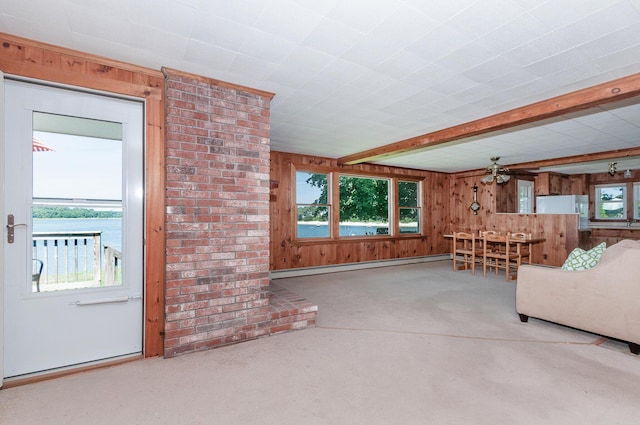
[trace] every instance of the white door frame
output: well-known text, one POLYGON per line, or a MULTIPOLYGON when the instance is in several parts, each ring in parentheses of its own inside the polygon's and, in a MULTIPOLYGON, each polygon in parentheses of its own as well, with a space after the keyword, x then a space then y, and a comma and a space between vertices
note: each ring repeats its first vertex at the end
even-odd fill
MULTIPOLYGON (((0 389, 3 384, 4 371, 3 369, 4 363, 4 359, 3 355, 4 351, 4 340, 3 336, 4 324, 4 310, 1 311, 0 318, 0 389)), ((4 129, 4 121, 5 117, 4 108, 4 73, 0 72, 0 128, 4 129)), ((4 131, 0 131, 0 163, 4 165, 4 148, 5 144, 4 135, 4 131)), ((4 306, 4 272, 0 274, 0 306, 4 306)), ((0 246, 0 270, 4 271, 4 242, 0 246)), ((2 223, 4 223, 5 212, 4 195, 0 197, 0 213, 3 218, 2 223)), ((5 184, 4 179, 4 173, 0 173, 0 187, 2 187, 3 193, 5 184)), ((6 229, 3 225, 2 237, 5 238, 6 229)))
MULTIPOLYGON (((5 313, 3 308, 0 312, 0 387, 2 386, 4 374, 4 317, 5 313)), ((52 84, 48 82, 16 76, 16 80, 27 83, 42 84, 55 88, 77 90, 77 87, 61 84, 52 84)), ((4 96, 5 76, 0 70, 0 124, 4 124, 5 118, 5 100, 4 96)), ((3 216, 3 237, 6 237, 5 217, 7 212, 4 202, 4 194, 6 183, 4 173, 0 173, 0 184, 3 188, 3 195, 0 201, 0 212, 3 216)), ((3 161, 6 156, 5 149, 5 131, 0 131, 0 161, 3 161)), ((5 278, 0 272, 0 306, 4 306, 5 278)), ((112 97, 115 95, 95 90, 81 88, 81 91, 85 93, 112 97)), ((143 311, 140 317, 140 324, 143 336, 142 347, 144 353, 144 334, 145 330, 144 321, 144 313, 145 307, 143 302, 142 307, 143 311)), ((126 100, 130 100, 142 103, 144 111, 144 99, 136 97, 121 95, 115 97, 126 100)), ((0 271, 4 271, 4 241, 0 246, 0 271)), ((139 149, 142 149, 142 158, 144 162, 144 118, 142 119, 142 135, 143 141, 139 149)), ((145 289, 144 266, 141 265, 142 272, 141 276, 142 282, 141 290, 143 295, 145 289)), ((140 232, 143 232, 144 226, 144 201, 142 201, 143 212, 140 232)), ((144 264, 144 247, 141 254, 143 258, 137 260, 144 264)), ((144 170, 144 163, 136 165, 144 170)), ((143 192, 138 195, 144 200, 144 194, 143 192)), ((144 180, 141 186, 144 192, 144 180)), ((123 225, 123 233, 127 226, 123 225)), ((0 127, 4 129, 4 125, 0 127)))

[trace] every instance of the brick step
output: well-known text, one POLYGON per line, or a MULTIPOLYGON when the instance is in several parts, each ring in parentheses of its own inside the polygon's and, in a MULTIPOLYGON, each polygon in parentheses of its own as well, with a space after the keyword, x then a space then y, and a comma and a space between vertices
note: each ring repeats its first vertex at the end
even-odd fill
POLYGON ((299 330, 315 326, 318 306, 290 291, 271 282, 268 291, 270 320, 269 329, 269 334, 271 335, 294 330, 299 330))

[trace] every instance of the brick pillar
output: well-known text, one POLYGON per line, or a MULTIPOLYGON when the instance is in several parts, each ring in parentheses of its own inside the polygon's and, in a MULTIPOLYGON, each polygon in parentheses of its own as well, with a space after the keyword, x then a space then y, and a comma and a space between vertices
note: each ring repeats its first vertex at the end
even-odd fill
POLYGON ((269 300, 264 289, 269 286, 269 198, 270 102, 272 94, 163 68, 166 79, 166 185, 166 310, 164 355, 168 357, 246 340, 269 334, 269 300))

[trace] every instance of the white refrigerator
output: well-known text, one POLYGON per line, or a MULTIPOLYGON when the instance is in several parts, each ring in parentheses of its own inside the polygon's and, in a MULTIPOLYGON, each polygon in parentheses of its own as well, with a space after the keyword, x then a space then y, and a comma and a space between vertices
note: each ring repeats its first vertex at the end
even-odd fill
POLYGON ((579 230, 587 230, 589 222, 589 204, 587 195, 562 195, 558 196, 536 196, 536 213, 541 214, 571 214, 576 213, 580 215, 579 220, 579 230))

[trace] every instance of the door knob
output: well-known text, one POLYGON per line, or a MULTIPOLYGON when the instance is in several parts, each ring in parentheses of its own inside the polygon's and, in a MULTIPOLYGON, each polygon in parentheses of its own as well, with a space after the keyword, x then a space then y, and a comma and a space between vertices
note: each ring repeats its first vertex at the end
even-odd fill
POLYGON ((15 219, 13 214, 9 214, 7 218, 7 242, 10 244, 14 243, 15 239, 14 235, 14 231, 15 227, 22 226, 27 227, 27 224, 22 223, 20 224, 16 224, 14 223, 15 219))

